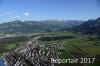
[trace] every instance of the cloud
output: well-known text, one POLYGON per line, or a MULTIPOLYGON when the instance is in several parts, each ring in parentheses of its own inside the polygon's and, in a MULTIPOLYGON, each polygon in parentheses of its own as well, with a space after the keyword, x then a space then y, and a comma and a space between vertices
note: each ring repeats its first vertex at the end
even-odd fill
POLYGON ((21 14, 24 16, 29 16, 30 15, 27 11, 26 13, 21 14))
POLYGON ((21 16, 17 16, 14 18, 19 19, 21 18, 21 16))

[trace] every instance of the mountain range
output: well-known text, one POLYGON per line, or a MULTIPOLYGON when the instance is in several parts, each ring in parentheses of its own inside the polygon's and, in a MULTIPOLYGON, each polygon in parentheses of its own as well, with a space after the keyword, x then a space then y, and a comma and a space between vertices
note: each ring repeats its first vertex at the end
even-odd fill
POLYGON ((41 32, 45 32, 60 31, 64 31, 71 30, 77 32, 88 33, 86 34, 96 33, 96 34, 100 33, 100 17, 96 19, 91 19, 87 21, 73 20, 49 20, 35 21, 23 21, 17 20, 4 23, 0 24, 0 33, 7 34, 5 33, 9 34, 10 32, 10 34, 15 33, 30 33, 41 32))
POLYGON ((14 20, 16 21, 12 21, 0 24, 0 33, 4 33, 4 34, 8 33, 12 34, 13 33, 27 33, 42 32, 46 32, 57 31, 61 29, 71 28, 79 25, 83 23, 84 23, 84 21, 74 20, 49 20, 35 21, 23 21, 25 22, 18 20, 14 20))
POLYGON ((92 19, 85 22, 84 23, 77 26, 71 28, 71 30, 75 31, 76 32, 80 32, 89 34, 96 33, 94 34, 99 34, 100 32, 100 17, 96 19, 92 19))

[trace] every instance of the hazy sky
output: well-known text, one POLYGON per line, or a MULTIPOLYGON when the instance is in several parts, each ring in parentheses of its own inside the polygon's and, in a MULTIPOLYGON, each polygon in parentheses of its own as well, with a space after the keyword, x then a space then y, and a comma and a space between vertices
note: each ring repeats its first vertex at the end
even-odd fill
POLYGON ((11 20, 17 20, 15 19, 26 20, 38 20, 53 19, 69 20, 71 19, 80 20, 86 20, 95 18, 100 17, 100 1, 98 0, 0 0, 0 23, 3 22, 7 22, 11 20))

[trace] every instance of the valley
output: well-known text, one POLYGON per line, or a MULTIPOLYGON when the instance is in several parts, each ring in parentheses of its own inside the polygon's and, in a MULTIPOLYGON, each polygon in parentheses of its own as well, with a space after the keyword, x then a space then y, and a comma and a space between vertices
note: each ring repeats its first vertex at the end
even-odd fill
MULTIPOLYGON (((53 20, 40 22, 28 21, 23 22, 21 21, 16 21, 0 24, 0 55, 5 65, 6 66, 70 66, 76 66, 74 65, 81 66, 99 66, 100 64, 100 37, 99 30, 100 20, 98 17, 97 19, 90 21, 92 20, 85 21, 87 22, 81 21, 60 21, 51 21, 53 20), (51 60, 52 58, 57 59, 62 59, 60 60, 67 59, 78 59, 77 63, 69 63, 71 62, 65 63, 59 63, 61 64, 55 63, 51 63, 51 60), (83 61, 80 60, 84 59, 83 60, 83 61), (71 26, 66 26, 69 25, 71 26), (91 26, 92 24, 92 28, 91 26), (96 28, 96 32, 95 30, 96 28), (97 25, 94 25, 95 24, 97 25)), ((57 62, 59 62, 58 60, 57 62)))
MULTIPOLYGON (((6 64, 8 64, 10 66, 10 64, 13 64, 14 60, 17 60, 15 61, 16 62, 16 64, 25 64, 25 66, 27 66, 27 64, 33 64, 34 65, 33 63, 35 63, 35 61, 32 61, 32 59, 37 59, 37 61, 36 62, 39 62, 35 65, 40 64, 41 65, 39 61, 41 61, 42 62, 42 64, 45 64, 45 61, 44 62, 42 62, 43 61, 43 59, 41 60, 41 58, 46 58, 44 60, 46 60, 46 59, 50 59, 50 58, 68 59, 68 58, 76 58, 79 59, 79 58, 95 58, 95 62, 94 63, 83 63, 83 64, 78 63, 73 65, 73 64, 55 64, 55 65, 59 66, 59 65, 64 65, 65 66, 65 65, 70 65, 70 66, 78 65, 78 66, 90 66, 93 65, 93 66, 99 66, 99 61, 100 61, 100 51, 99 50, 100 50, 100 46, 99 46, 100 45, 100 39, 97 39, 95 37, 91 37, 89 36, 89 38, 81 36, 81 34, 73 33, 73 32, 51 32, 51 33, 45 33, 45 34, 37 34, 37 35, 32 35, 31 38, 29 38, 29 40, 21 41, 21 42, 19 42, 18 46, 16 47, 15 46, 11 46, 12 44, 8 44, 8 48, 7 49, 9 48, 10 49, 12 48, 12 51, 9 52, 7 52, 7 54, 5 53, 5 54, 3 54, 3 58, 4 58, 10 61, 10 63, 8 61, 6 61, 6 64), (20 58, 22 57, 24 59, 18 60, 20 58), (29 61, 30 60, 30 62, 29 63, 27 62, 27 63, 25 61, 29 61), (8 58, 8 56, 12 56, 10 58, 8 58), (12 60, 9 59, 14 58, 12 60), (25 63, 22 63, 22 62, 25 62, 25 63), (35 52, 35 54, 33 52, 35 52), (31 58, 34 57, 34 58, 31 58), (45 53, 47 53, 45 54, 45 53), (49 54, 51 54, 49 55, 49 54), (39 58, 39 57, 41 57, 39 58), (10 46, 10 47, 9 46, 10 46), (13 47, 13 48, 12 47, 13 47), (17 56, 16 56, 17 55, 17 56), (51 56, 50 55, 51 55, 51 56)), ((48 60, 48 62, 47 63, 52 64, 50 63, 50 60, 48 60)), ((52 66, 52 65, 49 65, 52 66)))

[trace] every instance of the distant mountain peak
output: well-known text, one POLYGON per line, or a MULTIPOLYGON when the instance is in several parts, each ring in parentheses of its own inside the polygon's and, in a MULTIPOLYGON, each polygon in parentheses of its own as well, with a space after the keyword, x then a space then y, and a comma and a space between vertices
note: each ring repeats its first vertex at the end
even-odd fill
POLYGON ((13 20, 15 21, 11 21, 14 22, 23 22, 20 20, 13 20))
POLYGON ((89 34, 90 33, 100 33, 100 17, 96 19, 93 19, 89 20, 82 24, 74 27, 71 29, 77 32, 81 32, 89 34))
POLYGON ((100 21, 100 17, 95 20, 100 21))

